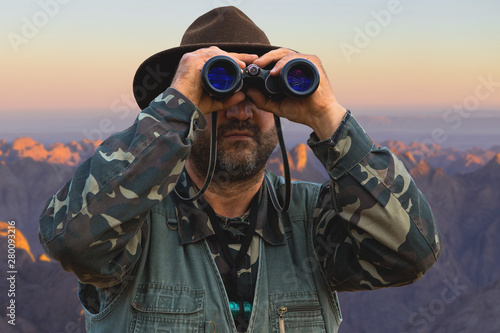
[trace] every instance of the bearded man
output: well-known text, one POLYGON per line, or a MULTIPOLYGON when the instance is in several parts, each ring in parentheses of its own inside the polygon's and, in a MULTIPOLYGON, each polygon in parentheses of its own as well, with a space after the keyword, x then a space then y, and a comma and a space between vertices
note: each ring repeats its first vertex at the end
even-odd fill
POLYGON ((441 250, 439 232, 427 202, 400 161, 388 149, 375 146, 351 113, 339 104, 318 57, 271 45, 266 36, 247 16, 235 7, 221 7, 202 15, 186 31, 179 47, 166 50, 150 57, 139 67, 134 80, 135 97, 142 110, 131 127, 106 139, 97 149, 94 155, 80 166, 71 180, 49 200, 40 220, 40 240, 49 256, 61 262, 64 269, 74 272, 78 278, 80 300, 85 310, 87 332, 337 332, 342 319, 336 292, 365 290, 409 284, 421 277, 436 262, 441 250), (270 98, 255 86, 248 86, 223 99, 213 97, 204 90, 201 77, 202 68, 209 59, 221 55, 231 58, 242 69, 252 64, 271 69, 271 76, 276 76, 291 59, 305 58, 315 65, 319 73, 319 86, 311 96, 304 98, 270 98), (265 170, 266 163, 277 143, 277 132, 273 120, 275 115, 309 126, 313 131, 307 142, 332 179, 326 183, 292 182, 289 210, 279 212, 271 202, 271 194, 276 192, 283 201, 284 179, 265 170), (210 160, 211 113, 217 112, 217 159, 213 180, 202 196, 193 201, 184 201, 203 187, 210 160))

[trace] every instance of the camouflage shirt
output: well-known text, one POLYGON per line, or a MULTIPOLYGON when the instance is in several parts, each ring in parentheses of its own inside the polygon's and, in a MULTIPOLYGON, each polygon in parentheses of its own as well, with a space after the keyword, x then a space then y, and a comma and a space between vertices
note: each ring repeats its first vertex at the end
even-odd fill
MULTIPOLYGON (((141 254, 141 245, 149 230, 146 217, 151 209, 168 195, 172 195, 176 185, 181 192, 193 193, 183 170, 191 143, 206 126, 205 117, 192 103, 176 90, 169 88, 140 113, 136 121, 130 128, 111 136, 99 146, 93 156, 80 166, 71 180, 49 200, 40 220, 40 240, 48 255, 61 262, 64 269, 74 272, 81 283, 95 286, 99 296, 94 310, 103 309, 119 290, 119 286, 129 276, 141 254)), ((365 290, 409 284, 422 276, 436 261, 441 251, 439 232, 433 218, 429 205, 402 164, 388 149, 375 146, 351 114, 347 114, 335 135, 321 142, 313 132, 308 143, 329 174, 332 180, 323 186, 313 215, 305 218, 314 222, 316 255, 333 289, 339 291, 365 290)), ((254 286, 259 236, 272 245, 285 245, 287 238, 272 205, 267 202, 267 191, 261 190, 257 228, 245 265, 240 271, 241 286, 248 290, 247 296, 251 299, 254 286)), ((220 255, 211 223, 202 209, 203 199, 196 202, 177 202, 179 242, 185 244, 206 239, 222 276, 228 266, 220 255)), ((230 246, 236 251, 239 243, 230 246)))

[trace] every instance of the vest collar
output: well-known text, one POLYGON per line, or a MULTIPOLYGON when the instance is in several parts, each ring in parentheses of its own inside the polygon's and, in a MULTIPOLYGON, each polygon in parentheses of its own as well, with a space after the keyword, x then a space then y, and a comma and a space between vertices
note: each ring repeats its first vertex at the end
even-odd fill
MULTIPOLYGON (((178 225, 178 229, 181 245, 197 242, 207 237, 215 234, 210 219, 204 211, 203 207, 208 204, 203 197, 195 201, 183 201, 174 195, 177 209, 178 225)), ((260 192, 258 215, 256 229, 255 233, 271 245, 286 245, 286 238, 278 214, 268 197, 268 192, 265 182, 263 182, 260 192)), ((184 170, 180 176, 177 187, 177 191, 184 196, 193 195, 196 191, 191 182, 187 174, 184 170)))

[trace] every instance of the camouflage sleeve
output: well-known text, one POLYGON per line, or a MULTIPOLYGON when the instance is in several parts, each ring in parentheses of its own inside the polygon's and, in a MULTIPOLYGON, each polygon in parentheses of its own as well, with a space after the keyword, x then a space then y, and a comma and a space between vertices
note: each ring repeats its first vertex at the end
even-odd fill
POLYGON ((131 270, 141 253, 141 243, 148 230, 148 225, 144 222, 149 210, 160 201, 173 189, 182 170, 192 142, 200 131, 206 127, 206 120, 202 113, 188 100, 176 90, 169 88, 140 113, 132 126, 124 131, 113 134, 98 147, 92 157, 85 161, 76 171, 72 179, 57 193, 48 202, 40 218, 39 237, 42 245, 49 256, 61 262, 64 269, 75 273, 82 283, 90 283, 102 289, 120 283, 131 270))
POLYGON ((429 205, 400 160, 387 149, 375 146, 352 115, 348 113, 338 131, 329 140, 319 141, 313 132, 308 142, 315 154, 325 166, 331 178, 331 183, 323 186, 313 219, 315 251, 333 289, 339 291, 351 291, 372 289, 409 284, 421 277, 436 261, 441 251, 440 236, 429 205))

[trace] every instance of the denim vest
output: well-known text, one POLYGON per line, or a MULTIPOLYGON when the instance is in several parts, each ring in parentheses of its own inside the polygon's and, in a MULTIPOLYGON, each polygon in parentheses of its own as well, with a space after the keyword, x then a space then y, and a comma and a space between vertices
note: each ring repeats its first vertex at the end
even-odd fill
MULTIPOLYGON (((237 332, 231 313, 227 296, 221 277, 205 240, 185 245, 179 243, 176 213, 173 200, 169 196, 152 210, 149 216, 150 232, 143 245, 141 258, 134 272, 116 298, 100 313, 95 314, 85 311, 87 332, 181 333, 186 332, 237 332)), ((280 332, 295 333, 337 332, 342 319, 336 293, 331 291, 323 272, 318 266, 312 240, 312 212, 318 196, 320 185, 294 181, 292 189, 292 203, 288 212, 280 215, 280 220, 287 236, 287 245, 277 246, 269 245, 259 237, 260 249, 256 287, 252 313, 250 318, 248 332, 280 332)), ((273 176, 272 180, 277 188, 281 179, 273 176)))

